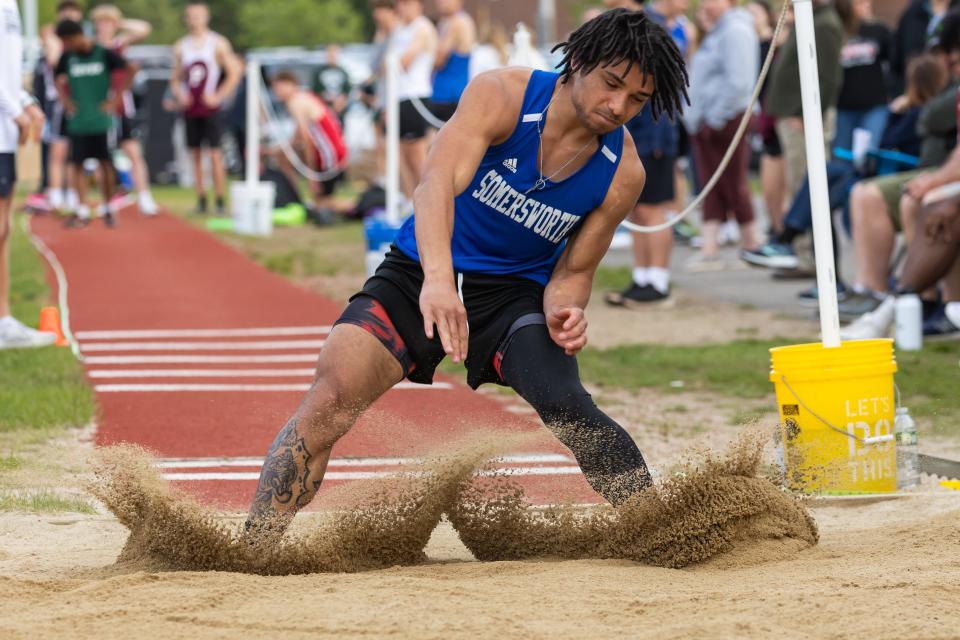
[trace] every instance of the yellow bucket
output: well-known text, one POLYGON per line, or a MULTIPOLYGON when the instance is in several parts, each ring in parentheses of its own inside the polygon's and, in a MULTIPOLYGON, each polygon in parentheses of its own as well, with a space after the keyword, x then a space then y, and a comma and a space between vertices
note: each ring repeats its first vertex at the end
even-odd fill
POLYGON ((794 490, 810 493, 851 494, 895 492, 896 488, 896 459, 894 435, 895 400, 893 375, 897 368, 891 339, 846 341, 840 347, 828 349, 818 342, 771 349, 772 366, 769 379, 774 383, 780 418, 780 441, 788 486, 794 490))

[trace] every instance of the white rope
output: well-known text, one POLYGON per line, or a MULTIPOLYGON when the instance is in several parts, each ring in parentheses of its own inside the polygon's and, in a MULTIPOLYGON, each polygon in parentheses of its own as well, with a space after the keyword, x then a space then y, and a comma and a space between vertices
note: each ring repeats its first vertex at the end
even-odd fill
POLYGON ((412 104, 421 117, 432 127, 439 130, 447 122, 438 118, 423 104, 419 98, 415 96, 411 96, 409 99, 412 104))
POLYGON ((770 49, 762 67, 749 104, 744 113, 734 137, 717 169, 695 199, 677 216, 663 223, 649 226, 639 225, 626 220, 620 224, 631 231, 643 233, 654 233, 671 227, 677 224, 685 218, 700 205, 713 189, 728 165, 751 119, 753 110, 770 69, 780 35, 790 4, 785 0, 772 38, 770 49))
POLYGON ((61 264, 56 256, 39 237, 33 234, 28 217, 24 217, 22 223, 23 229, 36 249, 45 259, 54 271, 57 280, 58 296, 58 304, 60 308, 61 328, 64 336, 70 344, 71 351, 78 360, 83 361, 78 343, 70 328, 70 315, 68 303, 68 284, 65 272, 61 264))
MULTIPOLYGON (((288 139, 281 137, 274 141, 272 131, 277 127, 270 127, 272 140, 278 145, 287 159, 298 173, 308 180, 318 182, 327 181, 343 173, 345 166, 337 166, 327 170, 318 172, 305 164, 295 149, 292 148, 288 139)), ((269 88, 261 81, 260 100, 269 124, 276 124, 279 119, 269 97, 269 88)))

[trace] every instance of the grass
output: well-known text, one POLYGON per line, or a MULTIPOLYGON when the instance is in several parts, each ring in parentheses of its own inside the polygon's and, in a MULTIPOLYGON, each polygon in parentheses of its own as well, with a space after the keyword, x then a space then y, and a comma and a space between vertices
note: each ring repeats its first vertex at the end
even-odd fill
POLYGON ((67 513, 96 514, 96 510, 89 501, 81 497, 63 496, 49 490, 40 490, 38 491, 24 491, 0 492, 0 511, 24 511, 34 513, 67 513))
MULTIPOLYGON (((668 393, 677 391, 670 382, 683 381, 682 391, 704 390, 739 399, 767 399, 773 408, 773 387, 768 378, 770 348, 790 344, 789 340, 782 339, 773 341, 739 340, 724 344, 687 346, 631 345, 602 350, 587 350, 578 358, 583 379, 601 387, 620 388, 653 387, 668 393)), ((935 431, 946 433, 960 433, 960 396, 957 392, 960 343, 927 343, 921 352, 897 353, 899 371, 895 379, 902 395, 902 401, 917 418, 925 418, 935 431)), ((757 416, 760 410, 747 408, 737 412, 732 419, 744 423, 757 416)))
MULTIPOLYGON (((41 429, 53 427, 83 426, 91 420, 95 408, 92 394, 83 377, 80 365, 67 348, 50 347, 41 349, 20 349, 0 350, 0 431, 16 429, 41 429)), ((50 294, 46 284, 44 265, 20 227, 17 219, 11 239, 11 304, 14 315, 29 325, 37 323, 41 306, 49 304, 50 294)))
MULTIPOLYGON (((326 289, 321 285, 323 292, 335 298, 343 298, 359 288, 365 275, 363 226, 352 222, 323 227, 308 225, 300 227, 276 227, 272 236, 265 238, 242 236, 229 231, 215 231, 218 237, 273 272, 291 279, 299 279, 325 277, 346 280, 342 285, 326 289)), ((196 203, 192 190, 178 187, 155 187, 154 195, 167 209, 195 224, 204 226, 208 218, 188 213, 196 203)))

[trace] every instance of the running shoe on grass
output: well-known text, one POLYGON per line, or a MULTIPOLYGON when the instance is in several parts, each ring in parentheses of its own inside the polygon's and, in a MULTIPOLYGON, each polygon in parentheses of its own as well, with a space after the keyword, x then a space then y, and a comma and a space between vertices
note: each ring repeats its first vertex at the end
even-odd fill
POLYGON ((26 326, 11 316, 0 318, 0 349, 42 347, 54 344, 56 340, 56 334, 37 331, 26 326))

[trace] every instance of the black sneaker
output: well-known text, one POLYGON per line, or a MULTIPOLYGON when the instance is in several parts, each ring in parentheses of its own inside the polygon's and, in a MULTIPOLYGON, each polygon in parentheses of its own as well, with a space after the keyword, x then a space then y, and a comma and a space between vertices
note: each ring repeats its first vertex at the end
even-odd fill
POLYGON ((103 215, 105 226, 108 228, 115 228, 116 222, 115 216, 112 212, 108 211, 103 215))
POLYGON ((941 305, 933 315, 923 323, 923 334, 925 339, 940 340, 955 340, 960 339, 960 327, 955 326, 951 320, 946 316, 945 309, 945 305, 941 305))
POLYGON ((663 293, 649 284, 642 286, 632 283, 630 287, 621 292, 606 292, 605 301, 608 305, 625 308, 638 308, 670 305, 674 302, 670 296, 670 291, 663 293))
POLYGON ((786 269, 791 270, 799 267, 799 261, 791 246, 783 243, 769 243, 752 250, 744 250, 739 254, 742 260, 753 266, 777 269, 786 269))

